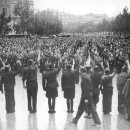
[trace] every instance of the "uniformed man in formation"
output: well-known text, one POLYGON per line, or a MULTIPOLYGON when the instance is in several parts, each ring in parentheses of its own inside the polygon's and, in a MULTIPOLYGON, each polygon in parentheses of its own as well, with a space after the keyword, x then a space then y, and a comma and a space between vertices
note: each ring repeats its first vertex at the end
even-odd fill
POLYGON ((42 80, 43 90, 46 91, 46 96, 48 99, 48 105, 49 109, 48 113, 55 113, 56 111, 55 112, 55 107, 56 97, 58 97, 58 89, 59 85, 57 80, 57 76, 60 71, 61 67, 61 66, 60 64, 58 69, 56 69, 54 68, 54 64, 50 63, 49 64, 49 69, 45 71, 43 71, 42 78, 42 80))
MULTIPOLYGON (((11 71, 17 69, 16 63, 19 58, 22 64, 22 71, 23 87, 27 89, 28 109, 30 113, 37 113, 37 93, 38 89, 37 74, 37 69, 40 64, 40 71, 42 74, 42 81, 43 89, 46 93, 48 100, 49 113, 55 113, 55 107, 56 97, 58 97, 58 89, 59 83, 58 85, 57 77, 62 67, 63 72, 62 79, 62 88, 64 92, 64 96, 67 100, 67 106, 68 112, 73 112, 73 100, 75 96, 75 84, 79 84, 79 73, 72 70, 71 67, 74 66, 74 70, 79 66, 79 59, 81 63, 82 61, 82 65, 85 66, 90 54, 90 60, 93 70, 88 72, 88 70, 81 69, 82 78, 81 79, 81 86, 82 90, 81 101, 74 123, 77 124, 78 120, 84 111, 85 109, 80 106, 86 105, 88 109, 88 112, 90 107, 90 113, 92 113, 95 123, 99 125, 100 121, 96 112, 95 108, 99 100, 99 85, 100 79, 103 74, 102 67, 103 69, 107 68, 105 75, 107 77, 112 74, 116 69, 118 74, 125 72, 122 69, 123 66, 127 66, 126 62, 129 58, 129 50, 125 50, 129 44, 129 39, 122 40, 121 38, 117 39, 113 36, 107 37, 100 35, 87 35, 83 34, 64 38, 63 39, 57 38, 37 41, 26 38, 19 38, 7 39, 9 38, 0 39, 1 43, 0 48, 0 56, 5 65, 11 65, 11 71), (40 50, 40 54, 43 53, 38 61, 38 50, 40 50), (72 77, 72 75, 76 75, 71 79, 73 80, 68 79, 69 76, 72 77), (123 56, 128 54, 128 58, 123 56), (84 83, 88 85, 84 86, 84 83)), ((111 75, 110 77, 110 86, 109 90, 111 91, 109 96, 112 98, 112 80, 111 75)), ((101 93, 107 93, 105 88, 106 84, 101 84, 104 85, 104 91, 101 93)), ((123 98, 123 96, 119 94, 119 100, 123 98)), ((103 112, 106 114, 110 112, 111 111, 107 112, 103 112)), ((4 71, 8 71, 7 67, 4 71)), ((120 92, 119 88, 117 92, 120 92)), ((118 88, 121 86, 117 83, 119 85, 118 88)), ((123 106, 123 103, 120 104, 123 106)))
POLYGON ((30 59, 28 61, 28 66, 24 68, 23 73, 23 78, 22 76, 23 84, 23 88, 26 88, 27 90, 28 108, 28 111, 31 113, 36 113, 37 111, 37 95, 38 89, 37 74, 37 68, 38 68, 36 64, 30 59))
POLYGON ((76 77, 79 72, 79 63, 76 69, 74 70, 72 70, 72 65, 70 64, 68 64, 66 70, 63 71, 61 78, 61 84, 62 90, 64 93, 64 98, 67 99, 67 103, 66 101, 67 105, 67 111, 68 113, 72 113, 74 112, 73 107, 73 100, 75 97, 75 81, 76 77))

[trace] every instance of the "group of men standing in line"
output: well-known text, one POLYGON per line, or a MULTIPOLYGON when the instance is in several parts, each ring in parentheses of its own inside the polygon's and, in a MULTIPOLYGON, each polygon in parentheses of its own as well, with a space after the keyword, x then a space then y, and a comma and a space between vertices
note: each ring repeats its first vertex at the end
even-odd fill
MULTIPOLYGON (((46 64, 46 60, 41 66, 40 71, 42 74, 42 82, 43 90, 46 91, 46 96, 48 99, 48 103, 49 113, 55 113, 56 97, 58 97, 58 87, 59 85, 57 80, 57 76, 62 68, 61 85, 62 89, 64 93, 64 98, 66 99, 67 109, 68 114, 74 112, 73 108, 74 104, 75 92, 75 84, 79 83, 79 74, 81 77, 81 98, 77 113, 75 118, 70 122, 76 124, 84 111, 88 113, 87 118, 91 118, 91 113, 94 120, 95 125, 100 125, 101 122, 97 113, 96 108, 98 101, 99 103, 99 98, 100 90, 103 95, 103 113, 108 115, 111 111, 111 108, 113 91, 113 87, 112 80, 116 73, 113 65, 112 71, 110 65, 106 67, 105 65, 101 65, 100 61, 96 61, 95 57, 93 56, 92 60, 95 62, 92 67, 85 66, 86 59, 81 59, 75 56, 70 55, 67 59, 68 63, 65 62, 66 59, 58 60, 60 59, 55 59, 55 62, 51 62, 54 60, 47 61, 47 67, 46 64), (72 68, 73 60, 75 61, 74 70, 72 68)), ((33 61, 34 60, 29 59, 25 68, 24 68, 22 73, 23 87, 27 89, 28 107, 28 111, 31 113, 37 113, 37 95, 38 89, 37 74, 38 64, 33 61)), ((6 105, 6 109, 7 113, 15 112, 15 100, 14 96, 15 76, 20 72, 21 66, 20 60, 16 62, 18 68, 14 73, 10 68, 10 66, 4 66, 2 59, 0 65, 1 71, 1 86, 4 85, 6 105)), ((125 107, 128 115, 126 119, 130 120, 129 105, 130 107, 129 81, 129 77, 127 65, 123 62, 120 69, 121 73, 117 77, 117 86, 119 94, 118 95, 118 109, 119 113, 123 113, 125 107)), ((92 51, 88 49, 86 52, 92 54, 92 51)), ((102 61, 105 62, 106 58, 102 61)))

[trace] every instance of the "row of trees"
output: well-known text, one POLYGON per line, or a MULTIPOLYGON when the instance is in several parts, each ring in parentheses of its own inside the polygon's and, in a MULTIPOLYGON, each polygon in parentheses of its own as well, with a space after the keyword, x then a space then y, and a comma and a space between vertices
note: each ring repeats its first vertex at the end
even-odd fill
POLYGON ((128 36, 129 35, 130 37, 130 14, 127 7, 123 9, 122 13, 119 14, 112 22, 112 31, 118 33, 121 37, 122 33, 124 36, 128 36))
POLYGON ((53 14, 55 13, 53 11, 48 9, 41 12, 38 12, 34 13, 34 11, 30 5, 28 1, 27 1, 23 3, 18 3, 14 8, 14 14, 16 18, 15 20, 14 29, 16 32, 17 33, 22 33, 26 32, 30 34, 44 35, 48 35, 55 34, 62 32, 62 22, 59 18, 57 13, 53 14))
MULTIPOLYGON (((97 24, 92 21, 83 24, 77 23, 67 24, 69 25, 64 26, 64 31, 63 28, 62 21, 59 17, 58 12, 55 12, 55 13, 51 10, 45 10, 40 12, 34 12, 28 1, 24 1, 26 2, 20 2, 15 5, 14 10, 14 17, 12 18, 13 22, 13 31, 14 29, 17 34, 25 33, 30 34, 45 35, 49 35, 61 33, 62 31, 66 32, 79 33, 98 32, 106 31, 109 32, 114 32, 120 35, 124 34, 126 37, 126 35, 130 35, 130 14, 127 7, 124 8, 122 12, 118 15, 113 20, 109 21, 105 19, 102 22, 98 23, 97 24)), ((0 16, 0 35, 4 35, 10 32, 11 31, 10 20, 11 22, 11 17, 6 17, 6 14, 3 10, 3 12, 0 16)))
POLYGON ((9 31, 11 31, 11 26, 9 24, 10 21, 13 20, 13 24, 12 28, 16 33, 17 34, 31 34, 44 35, 48 35, 57 34, 62 32, 62 22, 58 16, 58 14, 57 12, 55 13, 51 10, 48 9, 41 12, 35 12, 28 1, 24 1, 26 2, 19 2, 15 5, 13 13, 14 13, 14 16, 10 17, 6 17, 6 16, 5 12, 2 13, 0 19, 0 34, 4 34, 2 35, 8 34, 9 31))

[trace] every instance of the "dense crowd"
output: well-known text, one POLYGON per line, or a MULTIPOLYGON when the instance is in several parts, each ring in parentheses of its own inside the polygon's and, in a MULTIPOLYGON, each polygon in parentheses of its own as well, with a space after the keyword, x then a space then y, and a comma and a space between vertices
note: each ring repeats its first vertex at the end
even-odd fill
MULTIPOLYGON (((113 90, 112 84, 112 80, 117 72, 117 86, 119 94, 118 95, 118 109, 119 113, 124 113, 124 110, 127 115, 127 119, 130 120, 130 101, 129 78, 128 61, 130 61, 130 39, 120 38, 114 36, 110 36, 94 34, 84 35, 86 34, 77 34, 67 37, 58 37, 46 39, 34 38, 0 38, 0 54, 1 60, 0 67, 2 71, 4 66, 5 72, 1 71, 1 84, 2 82, 7 89, 11 82, 13 87, 15 83, 12 83, 14 80, 16 75, 20 72, 23 80, 23 85, 25 89, 27 86, 28 100, 28 110, 31 112, 36 112, 37 90, 38 85, 37 80, 37 76, 36 74, 38 67, 43 76, 43 88, 46 92, 46 95, 48 99, 49 112, 54 114, 55 110, 55 99, 58 95, 57 91, 58 83, 54 81, 56 80, 56 76, 62 68, 62 88, 64 92, 64 96, 67 100, 67 104, 68 112, 73 112, 73 100, 75 96, 75 91, 69 88, 66 93, 66 91, 63 84, 68 84, 70 79, 66 80, 66 75, 71 78, 74 82, 70 81, 71 86, 75 88, 75 84, 79 83, 79 69, 82 75, 86 73, 90 76, 92 84, 91 88, 93 93, 93 97, 94 107, 91 103, 89 109, 85 112, 88 113, 88 118, 91 114, 94 116, 96 106, 99 100, 99 92, 101 91, 103 95, 103 113, 108 115, 111 111, 111 105, 113 90), (11 76, 15 76, 14 77, 9 80, 6 80, 7 77, 6 72, 8 72, 11 71, 11 76), (33 94, 34 106, 34 111, 31 107, 31 97, 33 94), (47 85, 51 87, 55 86, 55 90, 47 89, 47 85), (30 86, 36 86, 34 94, 34 90, 30 90, 30 86), (64 72, 66 72, 71 70, 74 71, 69 75, 64 72), (48 82, 52 82, 51 86, 48 82), (68 98, 68 93, 71 95, 68 98), (71 69, 73 65, 74 70, 71 69), (75 78, 73 80, 73 74, 75 78), (87 60, 90 59, 90 62, 87 60), (6 83, 9 82, 9 85, 6 83), (11 70, 9 68, 10 65, 11 70), (70 76, 72 73, 72 77, 70 76)), ((82 107, 82 104, 79 105, 77 116, 84 111, 80 106, 82 107)), ((98 118, 98 122, 93 116, 95 123, 100 124, 100 120, 98 118)), ((14 110, 10 110, 10 108, 6 108, 7 112, 14 112, 14 110)), ((77 124, 78 119, 74 118, 73 123, 77 124)), ((87 91, 89 90, 84 90, 84 86, 81 85, 83 91, 87 91)), ((85 98, 85 102, 91 102, 90 99, 86 100, 85 98)), ((9 93, 6 93, 7 98, 9 93)), ((12 102, 10 99, 8 103, 12 102)), ((84 82, 83 78, 81 82, 84 82)), ((97 113, 96 115, 97 119, 98 117, 97 113)), ((15 98, 11 96, 10 98, 15 98)), ((90 83, 90 80, 87 81, 90 83)))

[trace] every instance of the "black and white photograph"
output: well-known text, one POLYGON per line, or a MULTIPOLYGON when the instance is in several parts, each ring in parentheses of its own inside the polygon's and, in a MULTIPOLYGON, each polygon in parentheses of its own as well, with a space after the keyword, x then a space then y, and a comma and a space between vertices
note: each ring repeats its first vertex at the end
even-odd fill
POLYGON ((0 0, 0 130, 130 130, 130 0, 0 0))

